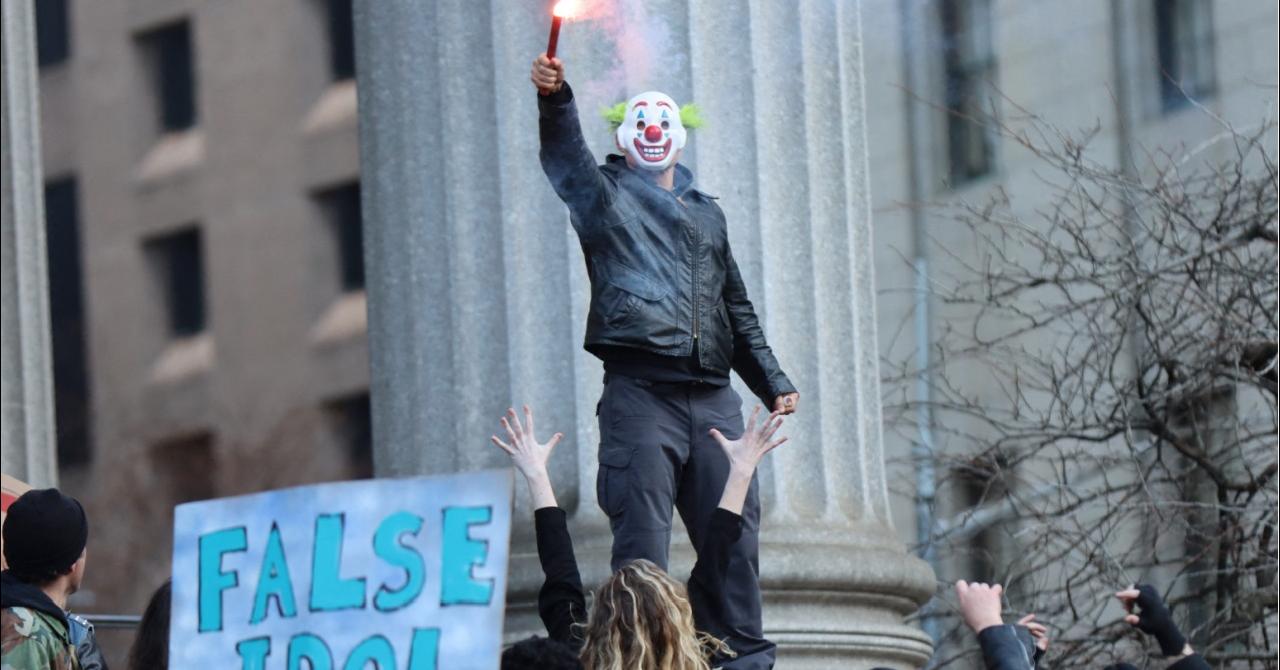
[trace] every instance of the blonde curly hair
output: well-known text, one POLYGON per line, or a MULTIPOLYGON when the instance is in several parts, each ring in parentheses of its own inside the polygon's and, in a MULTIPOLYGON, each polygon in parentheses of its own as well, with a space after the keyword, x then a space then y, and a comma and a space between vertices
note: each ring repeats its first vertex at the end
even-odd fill
POLYGON ((696 630, 690 605, 684 585, 676 581, 657 565, 647 560, 639 559, 627 563, 602 584, 596 592, 584 635, 585 640, 580 658, 586 670, 710 670, 709 658, 716 654, 735 655, 723 641, 696 630))

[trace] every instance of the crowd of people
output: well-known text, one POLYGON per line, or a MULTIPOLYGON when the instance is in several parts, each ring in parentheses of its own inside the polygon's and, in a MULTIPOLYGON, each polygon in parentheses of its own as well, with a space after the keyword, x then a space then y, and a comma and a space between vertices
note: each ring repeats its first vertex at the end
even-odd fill
MULTIPOLYGON (((562 434, 538 441, 533 411, 525 406, 522 419, 513 409, 500 420, 507 435, 490 439, 507 454, 530 488, 537 548, 545 579, 538 596, 538 611, 548 634, 519 641, 502 651, 501 670, 708 670, 735 653, 711 617, 698 617, 688 594, 696 585, 713 607, 725 596, 733 545, 741 539, 746 496, 762 458, 787 440, 777 434, 784 420, 780 412, 753 412, 741 436, 732 440, 713 428, 711 434, 727 462, 729 472, 687 585, 650 560, 638 559, 624 563, 599 586, 588 603, 564 512, 559 506, 546 464, 562 434)), ((7 670, 107 670, 89 622, 67 610, 67 599, 81 587, 87 564, 88 521, 81 503, 53 488, 27 492, 11 506, 3 529, 6 569, 1 576, 3 666, 7 670)), ((975 636, 989 670, 1036 670, 1050 645, 1049 628, 1031 613, 1010 624, 1004 622, 1004 599, 1001 585, 958 581, 954 587, 957 611, 975 636)), ((1123 621, 1155 641, 1170 670, 1201 670, 1209 667, 1180 631, 1156 587, 1141 583, 1114 594, 1127 613, 1123 621)), ((159 586, 146 608, 129 655, 128 670, 163 670, 167 668, 170 582, 159 586)), ((1134 665, 1121 662, 1104 670, 1136 670, 1134 665)))

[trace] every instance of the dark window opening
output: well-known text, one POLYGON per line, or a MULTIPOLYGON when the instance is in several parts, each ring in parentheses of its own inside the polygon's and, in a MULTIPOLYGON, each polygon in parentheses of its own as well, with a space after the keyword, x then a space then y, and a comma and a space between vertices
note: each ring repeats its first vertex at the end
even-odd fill
POLYGON ((333 400, 325 404, 325 412, 328 416, 334 433, 346 449, 350 464, 352 479, 369 478, 373 476, 372 442, 370 398, 367 392, 333 400))
POLYGON ((55 409, 56 442, 59 466, 70 466, 88 463, 91 457, 90 378, 87 363, 85 334, 86 330, 83 288, 83 271, 78 210, 78 188, 75 178, 64 178, 48 182, 44 190, 46 221, 46 243, 55 409))
POLYGON ((168 132, 184 130, 196 125, 195 82, 194 63, 189 22, 183 22, 145 33, 138 38, 152 69, 153 85, 156 96, 161 130, 168 132))
POLYGON ((1154 9, 1162 109, 1172 111, 1189 105, 1192 99, 1213 94, 1216 84, 1214 69, 1214 47, 1212 21, 1212 3, 1208 0, 1155 0, 1154 9))
POLYGON ((35 16, 38 65, 42 67, 56 65, 66 61, 70 55, 70 33, 68 0, 35 0, 35 16))
POLYGON ((947 145, 950 183, 956 186, 994 172, 994 153, 995 135, 991 126, 991 90, 996 74, 996 59, 992 35, 991 9, 988 0, 942 0, 939 4, 939 16, 943 37, 947 145))
MULTIPOLYGON (((1001 502, 1009 494, 1005 484, 1008 479, 1008 463, 1002 455, 983 455, 971 461, 958 472, 957 484, 961 503, 970 515, 968 521, 979 527, 970 537, 968 574, 973 576, 969 579, 984 582, 1007 582, 1007 576, 1002 574, 1009 544, 1007 540, 1010 534, 1011 521, 997 513, 1001 502)), ((1007 591, 1012 584, 1004 583, 1007 591)))
POLYGON ((330 75, 335 82, 355 77, 355 63, 352 0, 324 0, 327 5, 327 12, 330 52, 330 75))
POLYGON ((171 511, 173 506, 182 503, 215 498, 217 493, 215 478, 216 463, 213 438, 210 433, 197 433, 164 441, 151 448, 151 459, 156 475, 155 481, 157 486, 153 499, 171 511))
POLYGON ((360 185, 357 181, 348 184, 318 192, 315 197, 332 229, 338 252, 340 282, 342 290, 346 292, 363 290, 365 284, 362 234, 360 185))
POLYGON ((166 302, 169 332, 172 337, 190 336, 204 331, 206 326, 202 247, 199 229, 193 228, 153 239, 147 243, 148 254, 151 258, 161 282, 166 302))

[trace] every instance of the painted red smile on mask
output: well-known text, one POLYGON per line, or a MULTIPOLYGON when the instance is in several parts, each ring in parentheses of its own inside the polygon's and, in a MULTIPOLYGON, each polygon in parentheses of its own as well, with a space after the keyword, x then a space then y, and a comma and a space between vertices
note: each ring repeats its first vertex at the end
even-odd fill
POLYGON ((671 150, 672 140, 668 139, 664 144, 656 146, 651 146, 642 144, 639 139, 635 139, 634 144, 638 154, 645 162, 660 162, 665 159, 671 150))

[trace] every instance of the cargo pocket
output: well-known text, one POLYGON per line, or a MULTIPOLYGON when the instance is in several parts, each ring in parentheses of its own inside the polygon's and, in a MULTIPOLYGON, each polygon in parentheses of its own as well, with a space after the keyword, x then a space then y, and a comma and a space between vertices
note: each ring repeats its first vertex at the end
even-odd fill
POLYGON ((612 519, 623 513, 628 498, 631 494, 632 479, 631 468, 636 450, 640 445, 639 435, 643 435, 647 426, 652 423, 652 419, 641 417, 618 417, 602 431, 602 440, 598 454, 599 468, 597 479, 597 501, 602 511, 612 519))

